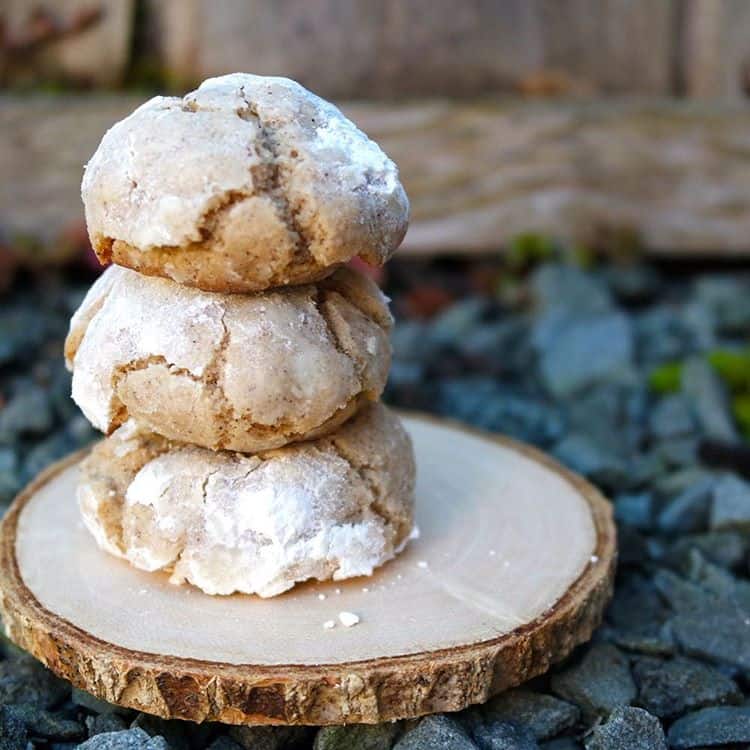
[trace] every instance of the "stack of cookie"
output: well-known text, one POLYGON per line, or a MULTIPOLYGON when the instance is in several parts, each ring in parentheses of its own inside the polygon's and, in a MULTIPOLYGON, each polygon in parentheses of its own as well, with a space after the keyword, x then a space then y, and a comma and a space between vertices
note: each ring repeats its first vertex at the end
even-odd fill
POLYGON ((306 579, 339 579, 368 574, 403 548, 413 527, 414 463, 410 442, 397 417, 379 402, 391 361, 388 335, 392 322, 385 297, 369 278, 343 265, 356 255, 378 265, 388 259, 405 234, 409 206, 393 162, 337 109, 290 80, 239 74, 208 80, 184 99, 155 97, 108 131, 86 169, 82 190, 90 239, 101 262, 112 264, 95 283, 72 320, 65 355, 73 374, 73 397, 89 420, 108 435, 83 462, 78 498, 84 521, 101 548, 146 571, 170 571, 172 582, 190 582, 209 594, 252 593, 271 597, 306 579))

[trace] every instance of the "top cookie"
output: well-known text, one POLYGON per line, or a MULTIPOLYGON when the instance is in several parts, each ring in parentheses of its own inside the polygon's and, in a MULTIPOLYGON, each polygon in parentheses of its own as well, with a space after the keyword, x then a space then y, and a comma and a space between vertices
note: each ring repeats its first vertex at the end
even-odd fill
POLYGON ((373 265, 385 262, 403 239, 408 221, 408 202, 393 161, 335 107, 287 78, 235 74, 207 80, 185 98, 154 97, 106 133, 86 168, 81 190, 93 249, 103 263, 114 262, 149 275, 164 276, 208 291, 245 292, 318 280, 357 254, 373 265))

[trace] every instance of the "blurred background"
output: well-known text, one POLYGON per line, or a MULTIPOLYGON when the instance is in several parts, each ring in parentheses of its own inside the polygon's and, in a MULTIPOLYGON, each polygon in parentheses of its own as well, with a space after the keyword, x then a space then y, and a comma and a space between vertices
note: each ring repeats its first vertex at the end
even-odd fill
POLYGON ((738 0, 329 0, 1 0, 0 16, 0 501, 5 502, 43 465, 93 436, 68 397, 69 379, 61 363, 61 344, 69 316, 99 268, 88 247, 79 193, 82 168, 108 127, 154 93, 185 93, 205 78, 237 70, 290 76, 337 103, 397 161, 412 203, 412 223, 403 247, 386 270, 369 270, 390 292, 399 322, 388 398, 399 405, 436 411, 538 443, 613 492, 642 488, 661 473, 713 462, 747 472, 750 428, 750 281, 750 3, 738 0))
MULTIPOLYGON (((636 701, 666 723, 698 707, 750 698, 750 580, 750 101, 750 2, 743 0, 234 0, 0 0, 0 507, 46 464, 95 437, 69 397, 70 381, 60 356, 68 321, 99 269, 88 247, 79 193, 82 168, 108 127, 154 93, 185 93, 206 77, 237 71, 290 76, 335 102, 397 162, 412 203, 412 223, 403 246, 385 269, 367 269, 392 296, 394 360, 386 399, 399 407, 427 410, 534 443, 597 483, 614 500, 621 548, 616 598, 587 663, 578 703, 585 721, 562 729, 574 738, 555 747, 574 748, 592 716, 588 698, 636 701), (637 685, 625 660, 614 670, 613 648, 629 654, 637 685), (699 659, 664 661, 675 652, 699 659)), ((728 731, 736 717, 722 713, 699 745, 750 739, 728 731)))

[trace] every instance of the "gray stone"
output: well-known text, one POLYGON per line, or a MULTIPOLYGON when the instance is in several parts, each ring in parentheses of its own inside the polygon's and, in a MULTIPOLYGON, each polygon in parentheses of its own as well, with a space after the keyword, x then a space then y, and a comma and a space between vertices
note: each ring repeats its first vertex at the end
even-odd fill
POLYGON ((703 358, 693 357, 684 362, 681 376, 682 392, 690 402, 699 425, 706 436, 720 440, 734 441, 739 438, 729 409, 726 391, 723 384, 713 369, 703 358))
POLYGON ((614 646, 607 644, 596 644, 587 650, 579 663, 552 677, 550 683, 552 689, 556 694, 580 707, 586 720, 591 721, 600 716, 607 716, 616 706, 628 705, 635 699, 637 691, 630 670, 627 658, 614 646))
POLYGON ((36 352, 47 336, 47 324, 45 318, 35 309, 23 306, 7 307, 0 311, 0 366, 16 361, 36 352))
POLYGON ((695 287, 696 300, 704 307, 712 312, 719 330, 724 333, 745 335, 750 325, 750 287, 746 279, 742 280, 730 277, 716 276, 702 276, 697 281, 695 287))
POLYGON ((390 387, 412 387, 416 386, 424 380, 425 376, 424 366, 419 363, 398 360, 394 360, 391 365, 388 377, 388 383, 390 387))
POLYGON ((712 473, 700 467, 686 467, 673 470, 661 476, 654 477, 653 482, 653 489, 659 497, 666 499, 671 498, 696 485, 703 481, 715 478, 712 473))
POLYGON ((618 560, 621 566, 642 566, 651 556, 651 552, 649 540, 634 528, 627 526, 621 526, 618 532, 618 560))
POLYGON ((492 379, 484 377, 446 379, 441 385, 439 393, 439 407, 442 412, 484 429, 501 432, 515 438, 541 445, 546 445, 559 438, 563 431, 563 421, 559 410, 536 399, 528 398, 516 392, 505 389, 492 379))
POLYGON ((540 746, 541 750, 580 750, 584 746, 572 737, 564 737, 562 738, 557 738, 547 742, 542 743, 540 746))
POLYGON ((86 717, 86 725, 89 736, 93 736, 97 734, 123 731, 129 728, 125 719, 120 715, 113 713, 103 713, 93 716, 86 717))
POLYGON ((583 434, 590 440, 600 445, 603 452, 619 454, 641 442, 643 436, 640 427, 644 405, 643 396, 639 388, 631 388, 613 383, 602 383, 582 392, 565 404, 567 421, 570 433, 583 434))
POLYGON ((713 499, 711 507, 710 522, 711 528, 719 530, 732 529, 743 531, 750 531, 750 483, 744 481, 733 475, 724 475, 717 480, 713 490, 713 499))
POLYGON ((639 492, 641 493, 622 494, 615 497, 614 502, 615 519, 619 522, 641 530, 650 530, 653 524, 655 504, 653 494, 649 492, 639 492))
POLYGON ((528 350, 528 333, 526 320, 512 317, 507 317, 496 321, 481 324, 468 331, 455 343, 460 353, 467 357, 483 359, 504 364, 512 363, 512 366, 503 369, 514 369, 523 360, 528 358, 530 351, 519 357, 519 350, 528 350))
POLYGON ((427 323, 414 320, 400 320, 394 328, 391 337, 391 343, 393 350, 393 360, 416 362, 423 364, 433 353, 435 349, 434 344, 428 333, 429 328, 427 323))
POLYGON ((539 266, 532 274, 530 281, 530 288, 533 299, 539 310, 547 310, 561 307, 581 313, 600 313, 609 311, 613 307, 612 297, 604 283, 593 275, 571 265, 546 263, 539 266))
POLYGON ((390 750, 400 728, 398 723, 382 723, 373 725, 356 725, 324 727, 317 733, 314 744, 314 750, 390 750))
POLYGON ((417 726, 404 734, 394 746, 394 750, 477 750, 477 745, 473 742, 460 724, 455 720, 445 715, 433 715, 422 719, 417 726))
POLYGON ((0 409, 0 443, 11 444, 21 435, 38 435, 47 433, 52 427, 54 421, 54 417, 50 401, 46 391, 37 385, 30 384, 24 387, 8 401, 6 405, 0 409))
POLYGON ((667 362, 679 360, 683 357, 689 346, 689 335, 679 313, 666 305, 653 307, 642 313, 635 316, 636 340, 639 360, 652 365, 667 362))
POLYGON ((528 728, 512 722, 498 721, 480 721, 475 721, 472 727, 472 735, 475 742, 481 750, 540 750, 532 732, 528 728))
POLYGON ((673 499, 666 504, 658 515, 657 523, 660 530, 666 533, 681 533, 706 530, 708 523, 713 490, 715 483, 713 479, 704 477, 691 486, 685 489, 673 499))
POLYGON ((150 737, 143 729, 135 728, 122 731, 97 734, 87 740, 79 746, 79 750, 169 750, 169 746, 162 737, 150 737))
POLYGON ((241 750, 241 746, 225 735, 221 735, 214 740, 208 746, 208 750, 241 750))
POLYGON ((0 750, 27 750, 28 738, 28 734, 24 722, 18 715, 13 706, 4 705, 0 707, 0 750))
POLYGON ((667 746, 664 732, 658 719, 642 709, 630 707, 618 707, 611 714, 609 718, 605 723, 595 726, 592 732, 586 739, 585 744, 586 750, 663 750, 667 750, 667 746))
POLYGON ((688 467, 696 463, 698 454, 699 444, 699 439, 696 437, 690 436, 686 437, 666 439, 657 444, 653 449, 665 466, 670 467, 688 467))
POLYGON ((20 474, 20 466, 17 453, 15 449, 8 447, 0 447, 0 504, 9 503, 22 487, 22 482, 20 474))
POLYGON ((571 396, 590 385, 612 379, 624 379, 630 374, 633 352, 633 335, 629 317, 619 313, 610 313, 595 317, 582 319, 570 323, 552 339, 540 358, 540 373, 544 384, 549 392, 559 398, 571 396))
POLYGON ((669 550, 667 559, 671 564, 683 566, 691 551, 695 549, 699 550, 706 559, 726 568, 734 568, 740 565, 746 559, 748 551, 748 539, 740 533, 731 531, 715 531, 698 534, 685 535, 677 539, 669 550))
POLYGON ((98 698, 95 696, 79 688, 72 687, 71 698, 73 703, 95 713, 99 714, 113 712, 120 713, 124 712, 129 714, 129 710, 116 706, 98 698))
POLYGON ((675 653, 675 645, 668 628, 661 627, 656 635, 645 633, 613 630, 608 639, 623 650, 651 656, 669 656, 675 653))
POLYGON ((662 718, 673 718, 687 711, 712 705, 741 702, 742 695, 734 681, 718 670, 695 660, 679 656, 670 660, 651 658, 643 658, 636 660, 633 666, 633 672, 638 689, 638 704, 653 714, 662 718))
POLYGON ((673 438, 691 434, 696 429, 689 403, 683 395, 675 394, 660 399, 654 406, 649 418, 649 428, 652 435, 658 439, 673 438))
POLYGON ((487 301, 481 297, 469 297, 465 299, 455 303, 442 312, 433 319, 430 326, 429 335, 435 345, 440 347, 457 343, 461 338, 477 327, 487 308, 487 301))
POLYGON ((575 471, 603 484, 610 486, 616 486, 626 479, 628 472, 627 464, 622 457, 609 451, 599 442, 584 434, 578 433, 570 433, 559 442, 553 449, 554 455, 563 463, 575 471))
POLYGON ((662 624, 668 619, 670 614, 653 582, 640 576, 629 576, 620 581, 615 590, 614 595, 606 614, 607 620, 620 630, 632 633, 646 633, 650 635, 657 635, 662 624))
POLYGON ((690 613, 679 614, 670 621, 671 632, 678 644, 686 654, 722 665, 728 665, 738 668, 746 675, 750 675, 750 621, 746 615, 739 611, 730 611, 725 609, 707 610, 690 613))
POLYGON ((652 581, 655 587, 674 612, 691 614, 697 612, 712 610, 718 605, 719 601, 717 597, 696 583, 688 581, 669 570, 661 569, 654 574, 652 581))
POLYGON ((661 285, 659 274, 651 266, 643 264, 620 266, 614 265, 606 270, 605 277, 613 293, 621 300, 628 303, 641 303, 655 297, 661 285))
POLYGON ((547 739, 563 732, 576 724, 580 716, 580 712, 577 707, 553 696, 521 688, 517 688, 500 694, 484 705, 483 712, 485 718, 495 721, 503 721, 515 723, 527 727, 537 739, 547 739))
POLYGON ((667 733, 670 746, 676 750, 692 748, 750 742, 750 707, 721 706, 706 708, 686 715, 674 722, 667 733))
POLYGON ((66 431, 66 429, 53 434, 38 444, 27 454, 23 469, 25 478, 30 479, 34 477, 53 462, 65 456, 77 447, 75 442, 66 431))
POLYGON ((229 733, 230 738, 236 742, 246 750, 284 750, 295 747, 304 742, 309 738, 311 730, 305 727, 263 726, 235 726, 230 728, 229 733))
POLYGON ((21 704, 10 707, 24 724, 30 736, 50 740, 75 740, 82 739, 86 734, 83 726, 78 722, 29 704, 21 704))
POLYGON ((70 694, 70 685, 54 675, 36 660, 25 654, 17 659, 6 659, 0 663, 0 704, 33 704, 44 709, 53 708, 67 698, 70 694))
POLYGON ((140 712, 131 724, 131 728, 139 728, 144 730, 149 736, 154 737, 160 736, 164 738, 171 750, 189 750, 190 744, 189 739, 190 733, 189 731, 190 725, 183 722, 171 721, 140 712))
POLYGON ((687 580, 697 584, 707 591, 718 596, 723 602, 731 604, 740 604, 739 593, 744 582, 738 580, 726 569, 707 560, 699 550, 694 548, 688 553, 683 562, 681 571, 687 580))

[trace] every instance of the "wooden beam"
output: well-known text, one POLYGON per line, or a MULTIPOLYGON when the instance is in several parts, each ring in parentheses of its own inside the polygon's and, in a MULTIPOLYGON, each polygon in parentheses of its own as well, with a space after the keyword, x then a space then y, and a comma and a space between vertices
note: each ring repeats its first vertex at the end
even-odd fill
MULTIPOLYGON (((397 161, 412 203, 412 223, 403 248, 403 253, 495 252, 521 231, 538 231, 586 244, 605 234, 625 230, 637 233, 647 248, 656 254, 750 255, 750 106, 740 103, 710 104, 667 101, 466 101, 435 100, 410 104, 361 103, 345 104, 342 108, 397 161)), ((137 97, 69 96, 61 97, 0 97, 0 161, 4 174, 0 189, 0 228, 10 235, 20 233, 56 237, 64 227, 82 220, 79 187, 83 166, 106 129, 140 103, 137 97)))

